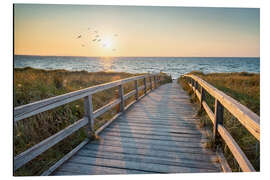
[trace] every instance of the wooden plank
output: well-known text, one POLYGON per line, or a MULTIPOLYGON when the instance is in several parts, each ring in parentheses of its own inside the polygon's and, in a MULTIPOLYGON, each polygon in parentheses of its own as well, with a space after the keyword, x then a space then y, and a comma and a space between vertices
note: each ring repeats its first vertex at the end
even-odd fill
POLYGON ((120 168, 138 170, 142 170, 151 172, 156 173, 185 173, 190 172, 188 173, 203 172, 217 172, 217 170, 213 170, 207 169, 209 170, 204 169, 185 167, 176 166, 168 165, 155 164, 151 163, 146 163, 130 161, 116 160, 112 159, 100 158, 96 158, 81 156, 75 156, 70 159, 70 162, 78 163, 82 163, 86 164, 113 167, 120 168))
POLYGON ((110 128, 106 129, 106 131, 115 132, 133 133, 138 134, 153 135, 166 136, 183 137, 185 137, 200 138, 204 135, 197 133, 189 133, 175 132, 173 133, 169 131, 156 131, 148 129, 149 130, 144 130, 136 129, 132 128, 132 127, 128 129, 121 128, 117 128, 113 127, 115 128, 110 128))
POLYGON ((153 157, 141 155, 129 154, 114 153, 108 152, 95 151, 87 150, 84 149, 78 152, 78 156, 83 156, 97 158, 103 158, 117 160, 133 161, 134 162, 149 163, 165 165, 170 165, 182 167, 186 167, 204 169, 216 170, 219 168, 218 167, 211 163, 202 162, 198 161, 193 161, 189 159, 168 159, 160 157, 153 157))
POLYGON ((237 101, 219 90, 200 78, 196 76, 192 75, 185 75, 183 76, 189 77, 198 81, 201 86, 211 95, 219 101, 228 111, 240 121, 242 125, 246 127, 253 136, 258 140, 260 140, 260 120, 259 116, 237 101))
POLYGON ((244 172, 256 172, 252 165, 249 161, 245 154, 244 153, 238 145, 230 134, 223 126, 219 124, 218 127, 218 131, 221 136, 229 148, 233 155, 237 161, 239 165, 244 172))
POLYGON ((89 142, 89 139, 86 139, 82 142, 67 154, 62 158, 58 161, 52 166, 47 170, 40 175, 43 176, 47 176, 51 174, 53 172, 59 167, 66 161, 71 157, 79 150, 85 145, 89 142))
POLYGON ((98 175, 103 174, 101 175, 106 175, 125 174, 149 174, 150 172, 145 171, 141 171, 129 169, 124 169, 112 167, 101 166, 85 164, 70 162, 69 162, 65 164, 54 174, 57 175, 98 175))
POLYGON ((178 142, 162 140, 149 141, 149 139, 136 138, 132 137, 128 137, 112 136, 107 136, 100 138, 100 141, 115 141, 124 142, 137 143, 148 144, 162 146, 175 147, 179 148, 183 147, 200 148, 204 147, 204 144, 200 142, 188 142, 190 143, 182 142, 178 142))
POLYGON ((88 122, 87 118, 83 118, 83 119, 77 121, 73 124, 69 126, 55 134, 46 139, 30 148, 20 154, 15 157, 14 158, 14 171, 16 170, 25 164, 39 155, 48 149, 67 137, 79 129, 87 124, 88 122))
POLYGON ((172 152, 185 152, 197 154, 211 155, 215 155, 215 153, 211 151, 207 150, 206 150, 202 147, 198 148, 188 147, 172 146, 174 147, 162 147, 158 145, 150 144, 143 144, 128 142, 121 142, 103 141, 99 142, 95 141, 96 142, 92 142, 85 147, 90 147, 94 145, 97 146, 101 147, 105 146, 109 146, 123 148, 130 148, 139 149, 143 149, 147 150, 147 149, 164 151, 169 153, 172 152))
POLYGON ((214 114, 210 108, 204 100, 202 103, 202 104, 205 110, 213 124, 214 124, 215 119, 215 115, 214 114))
POLYGON ((100 136, 103 137, 107 135, 112 136, 129 137, 140 138, 152 140, 164 140, 178 142, 207 142, 207 139, 205 138, 200 138, 200 139, 188 137, 177 137, 177 138, 172 136, 168 137, 164 136, 154 135, 136 134, 120 132, 113 132, 107 131, 109 132, 105 132, 100 136))
POLYGON ((121 102, 122 101, 118 98, 119 99, 116 99, 111 102, 100 108, 95 111, 94 112, 94 118, 96 118, 103 114, 104 113, 111 109, 115 106, 121 102))
POLYGON ((62 105, 79 99, 92 94, 108 89, 115 87, 122 84, 136 80, 142 79, 147 77, 150 75, 143 75, 141 76, 137 76, 119 80, 103 84, 98 85, 83 89, 75 91, 61 95, 38 101, 24 105, 17 107, 14 108, 14 122, 18 121, 20 120, 34 115, 54 108, 62 105))

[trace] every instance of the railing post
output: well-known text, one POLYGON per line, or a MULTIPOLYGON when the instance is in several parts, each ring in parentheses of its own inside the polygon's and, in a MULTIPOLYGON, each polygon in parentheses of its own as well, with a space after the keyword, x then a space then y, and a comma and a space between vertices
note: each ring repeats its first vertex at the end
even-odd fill
POLYGON ((152 80, 152 76, 148 77, 150 78, 150 86, 151 92, 153 88, 152 85, 153 87, 152 80))
POLYGON ((85 117, 89 118, 88 119, 88 126, 87 131, 88 129, 87 136, 90 138, 95 134, 94 127, 93 109, 92 96, 93 95, 89 95, 89 96, 84 97, 84 107, 85 117))
POLYGON ((199 82, 195 81, 195 90, 198 90, 198 83, 199 82))
POLYGON ((123 111, 125 106, 124 101, 124 92, 123 85, 122 84, 118 86, 118 94, 121 101, 120 104, 120 112, 122 112, 123 111))
POLYGON ((218 124, 223 124, 223 120, 224 108, 222 104, 216 99, 215 100, 215 119, 213 129, 213 136, 215 143, 217 139, 217 132, 218 124))
POLYGON ((204 109, 203 108, 203 102, 205 99, 205 90, 201 85, 201 96, 200 100, 201 98, 200 105, 200 110, 204 109))
POLYGON ((147 77, 144 77, 144 91, 145 95, 147 91, 146 78, 147 77))
POLYGON ((138 93, 138 82, 139 81, 135 80, 135 97, 137 102, 139 96, 138 93))

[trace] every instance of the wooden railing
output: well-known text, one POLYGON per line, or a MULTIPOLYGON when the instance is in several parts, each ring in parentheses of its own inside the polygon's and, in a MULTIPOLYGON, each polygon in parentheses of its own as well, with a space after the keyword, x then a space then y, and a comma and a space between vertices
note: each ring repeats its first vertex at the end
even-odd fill
POLYGON ((234 117, 238 119, 243 126, 260 142, 260 120, 259 116, 254 113, 246 107, 241 104, 234 99, 222 92, 217 89, 205 81, 194 75, 182 75, 187 81, 189 85, 193 90, 200 101, 201 109, 204 108, 204 109, 213 123, 213 133, 214 141, 217 137, 218 132, 227 145, 232 153, 234 157, 237 161, 241 169, 246 172, 252 172, 256 170, 254 168, 244 153, 236 142, 230 134, 223 125, 223 118, 224 108, 226 108, 234 117), (215 111, 213 112, 207 104, 205 100, 205 92, 208 92, 215 100, 215 111), (199 89, 199 84, 201 88, 199 89))
MULTIPOLYGON (((88 136, 97 135, 114 120, 124 111, 137 101, 139 100, 152 90, 158 87, 160 83, 162 76, 159 74, 146 74, 148 75, 137 76, 99 85, 76 91, 62 95, 50 98, 14 108, 14 125, 21 120, 37 114, 60 106, 74 101, 79 99, 84 98, 84 108, 85 114, 83 118, 77 121, 73 124, 69 126, 39 143, 28 149, 15 157, 14 158, 14 171, 21 167, 25 164, 44 152, 70 135, 81 128, 87 125, 89 131, 88 136), (119 97, 115 100, 100 108, 93 112, 92 94, 108 89, 112 88, 118 86, 118 91, 119 97), (120 112, 116 114, 113 118, 106 123, 96 131, 94 129, 94 123, 95 119, 112 108, 118 104, 120 104, 120 112), (135 89, 126 94, 124 93, 123 84, 134 81, 135 89), (125 100, 134 95, 135 95, 135 100, 125 107, 125 100), (143 79, 145 85, 138 87, 138 80, 143 79), (139 97, 139 91, 144 89, 144 94, 139 97), (147 78, 149 78, 151 82, 147 83, 147 78), (147 92, 147 87, 151 88, 147 92)), ((87 137, 84 141, 41 175, 48 175, 52 172, 75 153, 89 141, 87 137)))

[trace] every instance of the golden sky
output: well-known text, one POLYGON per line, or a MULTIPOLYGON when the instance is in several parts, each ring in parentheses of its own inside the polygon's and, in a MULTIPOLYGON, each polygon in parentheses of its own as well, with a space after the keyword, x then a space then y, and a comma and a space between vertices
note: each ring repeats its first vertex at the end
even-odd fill
POLYGON ((209 57, 260 57, 260 13, 259 9, 253 8, 246 9, 232 8, 211 8, 165 7, 116 6, 72 5, 15 4, 14 9, 14 48, 15 54, 36 55, 82 56, 156 56, 209 57), (101 42, 92 42, 98 33, 101 42), (81 34, 81 38, 76 38, 81 34))

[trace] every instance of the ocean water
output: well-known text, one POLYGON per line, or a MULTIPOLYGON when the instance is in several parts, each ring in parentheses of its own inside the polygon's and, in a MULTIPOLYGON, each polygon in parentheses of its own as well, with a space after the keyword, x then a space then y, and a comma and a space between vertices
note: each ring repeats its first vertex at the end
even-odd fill
POLYGON ((93 57, 80 57, 58 56, 34 56, 14 55, 14 68, 30 67, 49 70, 54 69, 63 69, 71 71, 79 71, 84 70, 89 72, 106 71, 122 72, 137 73, 157 73, 161 71, 169 74, 175 79, 181 75, 187 73, 191 71, 201 71, 205 73, 218 72, 249 72, 260 73, 260 58, 236 58, 226 57, 222 58, 196 57, 115 57, 111 58, 93 57))

